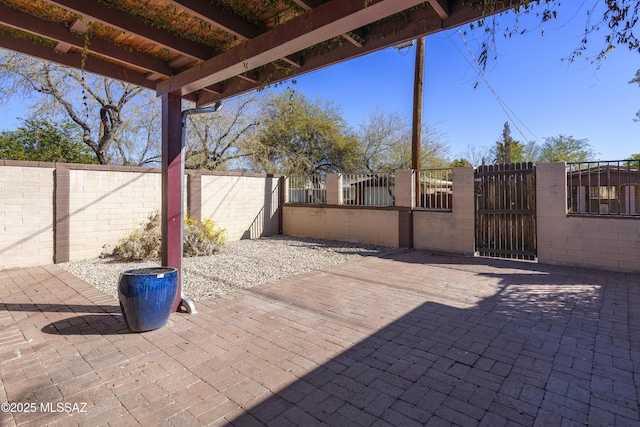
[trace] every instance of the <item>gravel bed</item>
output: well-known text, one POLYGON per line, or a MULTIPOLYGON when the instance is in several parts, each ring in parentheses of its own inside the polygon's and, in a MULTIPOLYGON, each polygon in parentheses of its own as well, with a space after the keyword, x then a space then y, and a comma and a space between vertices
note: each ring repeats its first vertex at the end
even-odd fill
MULTIPOLYGON (((183 295, 195 301, 209 298, 229 292, 235 289, 252 287, 278 279, 316 270, 320 270, 346 262, 370 256, 378 256, 396 250, 393 248, 354 243, 276 236, 272 237, 237 241, 227 243, 222 251, 212 256, 183 258, 183 295)), ((99 258, 58 264, 63 268, 78 277, 117 299, 117 284, 120 272, 129 269, 158 265, 160 261, 118 262, 108 259, 99 258)))

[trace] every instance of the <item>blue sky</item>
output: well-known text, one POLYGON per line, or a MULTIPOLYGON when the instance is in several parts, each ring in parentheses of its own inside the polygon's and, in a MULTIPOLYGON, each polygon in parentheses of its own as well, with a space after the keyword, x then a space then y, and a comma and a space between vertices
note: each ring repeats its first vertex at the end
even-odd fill
MULTIPOLYGON (((479 77, 463 39, 457 30, 450 30, 427 37, 426 44, 423 121, 436 128, 450 145, 452 157, 457 157, 470 145, 490 147, 500 137, 504 122, 511 120, 512 137, 520 141, 538 140, 562 134, 588 140, 600 160, 618 160, 640 151, 640 123, 633 121, 636 111, 640 110, 640 86, 628 84, 640 67, 640 54, 620 47, 611 52, 598 69, 582 59, 570 64, 561 60, 572 52, 583 35, 586 13, 583 2, 563 2, 557 19, 544 25, 545 35, 541 36, 541 27, 527 34, 516 36, 509 40, 498 40, 498 61, 490 64, 485 74, 492 88, 509 110, 508 116, 487 84, 479 77)), ((414 48, 401 51, 391 48, 299 77, 293 89, 312 97, 317 96, 334 101, 341 109, 346 120, 355 128, 377 109, 401 114, 411 120, 413 80, 415 53, 414 48)), ((15 118, 27 115, 20 101, 16 99, 0 108, 0 129, 14 129, 19 123, 15 118)), ((477 43, 471 34, 465 38, 473 53, 477 52, 477 43)), ((602 35, 596 35, 588 42, 596 47, 602 47, 602 35)), ((512 18, 506 16, 498 19, 511 23, 512 18)), ((527 22, 539 23, 533 17, 527 22)))
MULTIPOLYGON (((640 153, 640 123, 633 121, 636 111, 640 110, 640 86, 628 84, 640 67, 640 54, 620 47, 611 52, 599 69, 582 59, 572 63, 563 61, 576 47, 584 32, 586 9, 580 9, 578 2, 563 2, 557 20, 546 23, 542 37, 541 29, 506 40, 498 40, 498 61, 487 66, 486 77, 497 94, 510 111, 512 136, 518 141, 541 140, 562 134, 580 139, 588 139, 600 160, 622 159, 633 153, 640 153)), ((479 78, 467 48, 456 29, 426 37, 423 120, 440 131, 449 143, 454 157, 463 152, 469 144, 480 146, 493 146, 500 137, 504 124, 509 118, 486 83, 481 80, 477 89, 472 88, 479 78)), ((355 127, 378 108, 390 112, 397 112, 411 119, 415 51, 412 47, 408 52, 388 49, 298 78, 293 88, 310 96, 318 96, 335 101, 341 108, 348 122, 355 127)), ((477 43, 470 34, 465 37, 474 55, 477 50, 477 43)), ((588 42, 595 47, 602 47, 601 35, 597 35, 588 42)), ((505 15, 501 20, 513 20, 505 15)))

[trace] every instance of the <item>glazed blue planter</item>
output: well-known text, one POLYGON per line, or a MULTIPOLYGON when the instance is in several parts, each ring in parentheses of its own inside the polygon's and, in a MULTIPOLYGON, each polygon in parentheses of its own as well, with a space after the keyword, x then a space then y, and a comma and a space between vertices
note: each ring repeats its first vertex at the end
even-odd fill
POLYGON ((157 329, 165 325, 170 316, 177 293, 178 283, 177 269, 170 267, 150 267, 127 270, 121 273, 118 288, 120 308, 126 324, 129 329, 134 332, 142 332, 157 329))

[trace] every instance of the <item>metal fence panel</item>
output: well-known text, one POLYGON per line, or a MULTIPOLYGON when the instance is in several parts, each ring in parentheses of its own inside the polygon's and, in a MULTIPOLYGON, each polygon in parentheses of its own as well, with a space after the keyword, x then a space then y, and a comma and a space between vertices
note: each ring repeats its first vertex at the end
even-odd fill
POLYGON ((420 186, 420 195, 418 207, 423 209, 452 211, 453 182, 452 181, 453 170, 450 168, 445 169, 437 169, 421 170, 417 171, 418 175, 418 182, 420 186))
POLYGON ((288 199, 289 203, 318 204, 326 204, 326 175, 317 174, 316 175, 304 176, 294 176, 288 177, 289 182, 288 199))
POLYGON ((640 216, 640 160, 619 160, 613 161, 576 162, 567 163, 567 214, 572 215, 627 216, 640 216))
POLYGON ((372 173, 370 174, 341 174, 342 181, 343 201, 343 205, 364 206, 395 206, 395 175, 390 173, 372 173))

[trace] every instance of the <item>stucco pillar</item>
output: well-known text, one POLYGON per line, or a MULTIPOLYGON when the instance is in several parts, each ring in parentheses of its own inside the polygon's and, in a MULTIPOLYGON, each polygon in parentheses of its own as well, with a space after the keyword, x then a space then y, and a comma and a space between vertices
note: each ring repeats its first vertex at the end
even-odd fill
POLYGON ((399 207, 404 207, 415 208, 415 200, 414 171, 412 170, 399 170, 395 172, 395 205, 399 207))
POLYGON ((326 184, 327 198, 326 203, 329 205, 341 205, 343 202, 342 179, 342 174, 327 174, 326 179, 326 184))

